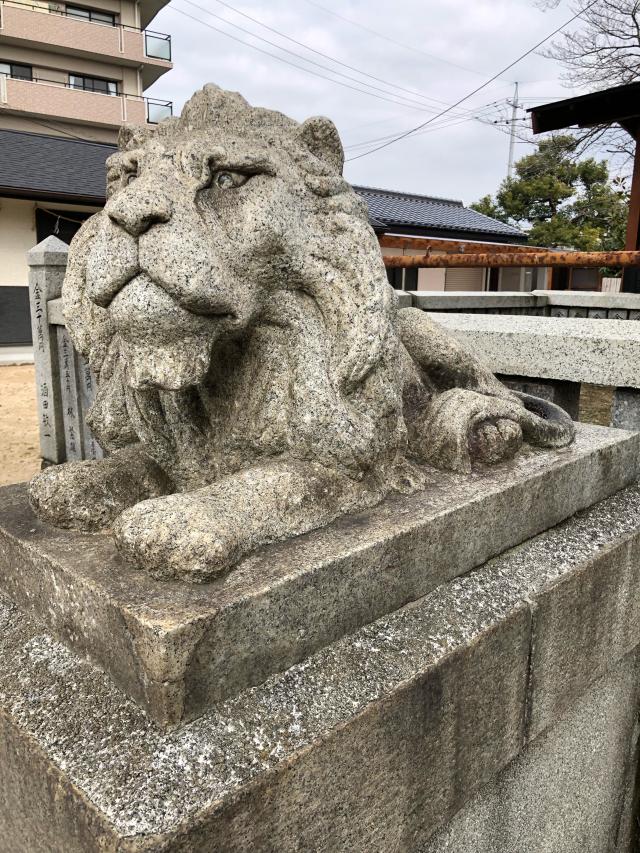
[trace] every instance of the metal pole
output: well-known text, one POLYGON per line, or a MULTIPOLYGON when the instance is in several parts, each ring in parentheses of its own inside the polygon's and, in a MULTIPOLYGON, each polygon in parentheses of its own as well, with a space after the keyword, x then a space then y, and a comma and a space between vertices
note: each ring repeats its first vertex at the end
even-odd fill
POLYGON ((510 131, 510 137, 509 152, 507 178, 511 178, 512 176, 514 161, 515 139, 517 112, 519 106, 518 99, 518 82, 515 82, 514 95, 512 103, 512 111, 510 131))

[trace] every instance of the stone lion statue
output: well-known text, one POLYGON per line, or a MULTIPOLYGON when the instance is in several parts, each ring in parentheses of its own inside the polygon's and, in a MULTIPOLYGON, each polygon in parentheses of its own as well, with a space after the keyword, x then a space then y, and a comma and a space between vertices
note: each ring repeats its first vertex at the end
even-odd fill
POLYGON ((343 149, 336 128, 327 118, 311 118, 300 124, 277 112, 251 107, 241 96, 209 84, 191 98, 180 117, 164 121, 156 128, 127 128, 121 133, 119 151, 108 160, 108 198, 105 208, 86 223, 73 240, 62 296, 71 338, 95 371, 99 392, 86 420, 107 454, 101 461, 72 462, 44 470, 30 482, 30 500, 38 516, 56 525, 90 531, 111 529, 123 556, 155 577, 205 582, 222 573, 254 548, 323 526, 342 515, 375 505, 391 492, 409 493, 424 486, 426 465, 462 473, 512 457, 523 443, 557 448, 573 441, 571 418, 551 404, 507 390, 488 370, 418 309, 397 309, 365 205, 342 177, 343 149))

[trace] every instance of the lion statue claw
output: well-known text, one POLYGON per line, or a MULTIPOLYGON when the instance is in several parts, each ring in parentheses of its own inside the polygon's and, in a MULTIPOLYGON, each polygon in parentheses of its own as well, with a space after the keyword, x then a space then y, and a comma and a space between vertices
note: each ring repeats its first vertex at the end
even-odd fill
POLYGON ((98 394, 86 421, 108 454, 103 460, 69 463, 45 470, 30 482, 30 500, 37 515, 55 525, 93 531, 110 529, 124 558, 157 578, 207 582, 226 571, 256 547, 322 527, 341 515, 375 505, 392 491, 410 493, 423 486, 427 465, 462 473, 515 456, 523 443, 558 448, 573 441, 571 418, 552 404, 508 391, 489 371, 418 309, 398 309, 364 205, 342 177, 343 153, 338 133, 329 119, 313 118, 299 124, 279 113, 250 107, 242 97, 209 84, 191 98, 179 119, 164 120, 156 129, 128 128, 122 130, 119 151, 108 160, 108 204, 82 227, 73 241, 62 295, 69 333, 97 375, 98 394))

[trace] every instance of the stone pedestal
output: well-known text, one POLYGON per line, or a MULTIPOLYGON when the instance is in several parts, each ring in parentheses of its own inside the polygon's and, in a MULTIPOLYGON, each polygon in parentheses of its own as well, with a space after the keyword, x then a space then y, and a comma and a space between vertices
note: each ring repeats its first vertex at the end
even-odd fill
MULTIPOLYGON (((94 851, 336 851, 437 851, 449 849, 441 833, 458 839, 453 849, 517 853, 488 836, 474 847, 464 832, 512 773, 529 804, 531 828, 545 819, 539 812, 571 793, 557 787, 584 783, 579 772, 559 774, 577 729, 582 733, 585 757, 592 747, 607 766, 606 789, 589 801, 590 819, 604 836, 630 824, 635 757, 635 650, 640 642, 640 540, 639 435, 579 425, 576 445, 559 452, 530 452, 481 476, 436 475, 429 490, 257 554, 222 581, 197 589, 181 583, 153 583, 119 563, 105 537, 54 532, 28 517, 21 488, 0 491, 0 726, 1 838, 14 853, 90 853, 94 851), (592 707, 602 716, 617 696, 615 734, 581 725, 592 707)), ((578 847, 581 812, 569 810, 563 837, 550 849, 540 839, 523 850, 597 851, 595 845, 578 847)), ((502 838, 536 837, 515 806, 502 838)))

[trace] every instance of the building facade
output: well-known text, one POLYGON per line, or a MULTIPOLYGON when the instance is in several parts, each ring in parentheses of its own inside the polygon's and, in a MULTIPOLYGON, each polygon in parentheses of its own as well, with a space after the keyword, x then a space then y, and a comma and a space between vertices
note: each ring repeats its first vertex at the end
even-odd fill
POLYGON ((145 97, 145 90, 172 68, 170 36, 149 30, 149 24, 168 0, 95 0, 70 3, 39 0, 0 0, 0 345, 28 345, 30 337, 25 251, 53 232, 68 242, 82 222, 104 203, 104 161, 112 151, 122 124, 155 124, 173 112, 171 102, 145 97))
MULTIPOLYGON (((515 246, 526 244, 526 235, 512 226, 491 218, 463 205, 461 201, 369 187, 357 186, 356 190, 367 203, 371 220, 380 240, 383 255, 423 255, 428 250, 420 248, 420 240, 430 241, 434 238, 443 248, 428 248, 434 255, 457 249, 462 243, 468 251, 473 251, 476 243, 515 246)), ((388 269, 389 279, 395 288, 411 291, 529 291, 547 286, 547 269, 517 268, 456 268, 388 269)))

